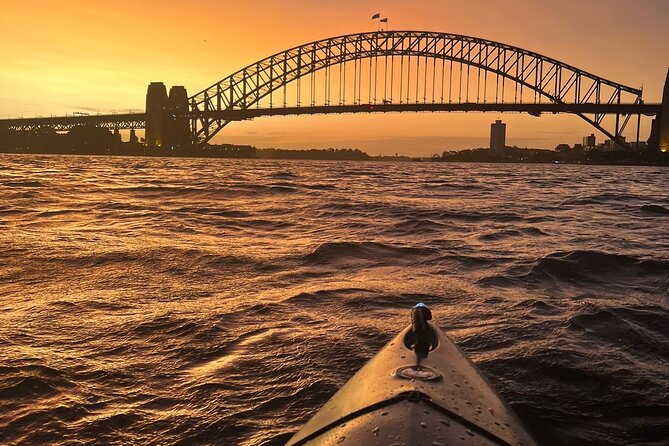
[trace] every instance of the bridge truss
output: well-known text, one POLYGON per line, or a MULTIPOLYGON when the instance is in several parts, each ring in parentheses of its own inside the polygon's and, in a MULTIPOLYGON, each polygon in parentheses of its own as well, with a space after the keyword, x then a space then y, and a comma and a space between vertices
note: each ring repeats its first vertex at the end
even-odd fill
POLYGON ((187 113, 165 110, 161 118, 148 113, 15 119, 0 120, 0 129, 34 133, 44 129, 68 131, 77 126, 92 125, 114 130, 146 128, 150 121, 183 119, 190 122, 192 141, 195 146, 203 146, 230 122, 264 116, 337 113, 469 111, 523 112, 538 116, 543 113, 570 113, 578 116, 622 146, 620 137, 632 116, 637 116, 637 142, 641 115, 659 116, 663 105, 643 103, 641 90, 613 82, 540 54, 494 41, 447 33, 408 31, 380 31, 328 38, 292 48, 253 63, 190 97, 187 113))
POLYGON ((43 129, 51 129, 58 132, 64 132, 80 126, 95 126, 105 128, 112 130, 129 129, 140 129, 146 127, 146 113, 128 113, 126 114, 92 115, 51 117, 20 118, 12 119, 4 119, 0 121, 0 128, 21 132, 37 132, 43 129))
POLYGON ((447 33, 408 31, 381 31, 347 35, 316 41, 280 52, 247 66, 189 98, 192 133, 196 144, 204 144, 229 123, 243 116, 298 114, 301 107, 319 113, 357 111, 364 105, 367 111, 404 111, 430 105, 434 111, 478 110, 495 105, 516 105, 518 110, 536 114, 547 109, 554 113, 574 113, 613 140, 621 135, 632 115, 655 112, 643 109, 642 90, 616 83, 540 54, 494 41, 447 33), (615 114, 615 122, 607 128, 603 120, 607 114, 615 114))

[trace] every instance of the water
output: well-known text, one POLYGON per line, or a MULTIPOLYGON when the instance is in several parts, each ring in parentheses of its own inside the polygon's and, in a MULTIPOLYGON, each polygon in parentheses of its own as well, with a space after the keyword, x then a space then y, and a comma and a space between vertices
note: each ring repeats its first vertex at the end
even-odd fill
POLYGON ((33 156, 0 155, 0 444, 119 444, 173 445, 282 443, 408 321, 408 308, 419 300, 431 305, 438 324, 471 356, 543 444, 667 444, 669 437, 669 170, 663 168, 555 165, 482 165, 429 163, 317 162, 33 156))

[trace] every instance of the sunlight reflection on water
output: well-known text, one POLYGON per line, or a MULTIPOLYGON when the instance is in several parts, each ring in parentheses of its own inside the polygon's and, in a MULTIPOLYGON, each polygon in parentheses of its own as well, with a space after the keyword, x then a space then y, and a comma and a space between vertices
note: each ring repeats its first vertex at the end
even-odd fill
POLYGON ((419 300, 432 306, 437 322, 478 364, 543 443, 664 444, 669 423, 661 390, 669 386, 666 374, 669 316, 669 218, 647 209, 669 209, 669 171, 661 168, 548 165, 492 165, 123 158, 0 155, 0 438, 7 444, 99 442, 110 444, 257 444, 295 430, 408 321, 407 309, 419 300))

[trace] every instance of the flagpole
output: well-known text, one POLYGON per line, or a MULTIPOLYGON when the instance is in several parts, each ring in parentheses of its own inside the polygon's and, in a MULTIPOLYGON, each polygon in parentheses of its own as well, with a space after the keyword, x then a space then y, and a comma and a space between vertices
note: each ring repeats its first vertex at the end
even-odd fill
POLYGON ((372 20, 377 20, 377 32, 381 31, 380 30, 380 13, 376 13, 372 15, 372 20))

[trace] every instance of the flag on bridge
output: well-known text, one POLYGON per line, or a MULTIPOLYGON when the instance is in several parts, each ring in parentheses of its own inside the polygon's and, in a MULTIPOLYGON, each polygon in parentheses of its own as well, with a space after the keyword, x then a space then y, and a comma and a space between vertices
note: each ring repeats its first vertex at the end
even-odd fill
POLYGON ((372 20, 377 19, 381 18, 380 17, 380 13, 376 13, 372 16, 372 20))
POLYGON ((380 23, 387 23, 388 21, 388 19, 386 18, 384 18, 380 20, 380 23))

